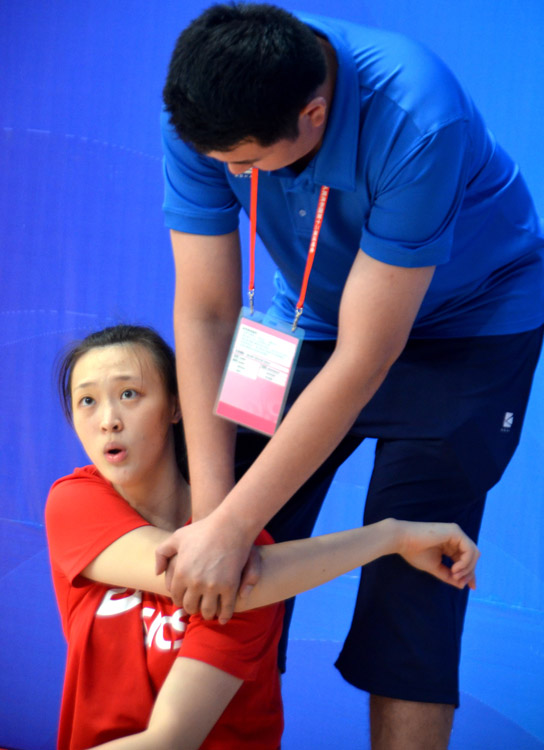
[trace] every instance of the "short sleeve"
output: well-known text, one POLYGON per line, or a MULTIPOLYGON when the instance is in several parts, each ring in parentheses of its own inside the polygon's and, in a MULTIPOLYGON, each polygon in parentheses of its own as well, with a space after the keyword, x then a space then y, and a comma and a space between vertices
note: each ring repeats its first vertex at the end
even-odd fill
POLYGON ((276 649, 281 629, 283 605, 271 605, 258 609, 235 614, 227 624, 221 625, 216 621, 204 621, 200 615, 191 616, 179 653, 179 657, 187 657, 202 661, 245 681, 250 681, 256 679, 261 663, 271 649, 276 649))
POLYGON ((228 183, 225 173, 225 167, 217 162, 198 153, 178 137, 173 128, 168 122, 168 114, 163 111, 161 118, 161 125, 163 149, 164 198, 163 209, 166 225, 172 229, 193 234, 210 235, 227 234, 237 229, 240 206, 228 183))
POLYGON ((78 470, 70 476, 59 480, 52 486, 46 503, 45 516, 47 536, 52 562, 71 583, 92 560, 111 544, 126 533, 149 523, 125 502, 113 488, 93 468, 78 470))
POLYGON ((463 120, 457 120, 431 133, 414 139, 412 146, 399 158, 394 147, 379 178, 370 214, 363 229, 361 247, 366 254, 383 262, 404 267, 419 267, 437 265, 447 262, 450 256, 456 219, 464 197, 470 161, 470 152, 466 124, 463 120))
MULTIPOLYGON (((278 643, 282 628, 284 607, 282 602, 257 609, 235 614, 227 624, 221 626, 216 620, 206 621, 199 615, 191 616, 178 656, 191 658, 202 661, 245 681, 251 681, 256 679, 261 665, 266 658, 272 658, 275 664, 278 643)), ((272 543, 270 535, 262 531, 255 542, 260 545, 272 543)))

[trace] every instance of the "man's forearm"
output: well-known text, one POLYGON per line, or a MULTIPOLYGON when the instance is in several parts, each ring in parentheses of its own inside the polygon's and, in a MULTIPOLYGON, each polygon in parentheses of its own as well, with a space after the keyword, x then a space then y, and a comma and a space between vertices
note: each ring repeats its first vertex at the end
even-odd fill
POLYGON ((217 506, 232 487, 234 479, 233 459, 235 436, 235 426, 213 415, 213 407, 232 335, 241 305, 240 280, 241 275, 238 231, 223 236, 201 236, 172 231, 171 236, 176 269, 176 287, 174 307, 174 324, 176 343, 176 355, 181 407, 188 452, 191 485, 195 518, 202 518, 217 506))
POLYGON ((360 252, 353 265, 344 290, 340 307, 337 345, 332 356, 295 402, 276 433, 255 462, 229 494, 218 511, 218 525, 225 521, 238 530, 239 536, 249 543, 255 535, 328 457, 347 433, 361 411, 381 385, 389 369, 402 352, 423 297, 432 278, 433 268, 400 268, 388 266, 360 252))
POLYGON ((321 464, 346 434, 362 407, 382 382, 386 371, 377 370, 364 379, 351 358, 333 357, 298 398, 277 432, 251 466, 216 509, 199 522, 176 531, 169 540, 158 548, 157 555, 161 562, 159 572, 166 569, 165 560, 175 555, 175 562, 167 570, 167 586, 175 602, 181 604, 188 613, 200 611, 207 620, 217 615, 221 622, 228 622, 234 610, 235 597, 240 585, 240 574, 247 561, 251 546, 259 531, 321 464), (184 577, 186 567, 191 570, 191 579, 188 583, 184 577), (320 408, 319 404, 327 404, 327 409, 320 408))
POLYGON ((175 601, 182 601, 185 610, 191 613, 200 610, 207 619, 218 613, 221 621, 227 621, 233 612, 235 593, 239 587, 241 571, 247 560, 251 544, 261 529, 327 458, 348 432, 359 414, 380 386, 391 366, 402 352, 421 303, 432 277, 434 268, 403 268, 386 265, 360 252, 354 262, 343 291, 339 314, 337 343, 333 355, 297 399, 275 434, 255 461, 222 502, 209 516, 190 528, 178 530, 159 552, 162 558, 176 554, 176 563, 169 586, 175 601))
POLYGON ((236 429, 233 424, 213 415, 213 409, 232 334, 233 324, 216 321, 186 321, 182 319, 176 322, 176 344, 180 400, 187 446, 192 494, 193 515, 196 521, 212 512, 234 486, 234 453, 236 429))
POLYGON ((255 537, 258 532, 328 457, 347 433, 363 407, 369 401, 383 381, 390 363, 382 368, 369 369, 366 374, 341 358, 334 355, 298 398, 271 441, 229 494, 218 511, 220 516, 229 520, 249 542, 255 537), (326 409, 320 407, 324 404, 328 405, 326 409))

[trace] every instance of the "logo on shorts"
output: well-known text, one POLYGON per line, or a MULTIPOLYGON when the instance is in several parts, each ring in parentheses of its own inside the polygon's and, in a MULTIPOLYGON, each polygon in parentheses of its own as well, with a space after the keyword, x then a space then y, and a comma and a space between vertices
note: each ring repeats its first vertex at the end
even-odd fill
POLYGON ((505 412, 503 419, 502 425, 501 432, 510 432, 513 426, 514 414, 511 412, 505 412))

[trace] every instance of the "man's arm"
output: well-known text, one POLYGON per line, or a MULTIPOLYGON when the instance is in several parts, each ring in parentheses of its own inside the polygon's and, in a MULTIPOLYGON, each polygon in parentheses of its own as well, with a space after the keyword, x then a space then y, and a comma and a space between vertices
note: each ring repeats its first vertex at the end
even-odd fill
POLYGON ((183 421, 187 445, 192 494, 193 516, 195 520, 205 517, 222 501, 234 484, 234 459, 235 425, 212 414, 221 377, 241 304, 241 281, 239 240, 237 232, 219 236, 201 236, 172 231, 171 235, 176 271, 176 284, 174 308, 174 322, 178 380, 183 421))
POLYGON ((181 602, 189 613, 201 611, 204 617, 219 615, 221 620, 228 620, 233 610, 241 569, 245 563, 252 542, 258 532, 312 474, 335 448, 348 431, 360 412, 382 383, 390 367, 403 350, 418 311, 433 274, 434 268, 404 268, 387 265, 359 252, 352 267, 342 297, 339 316, 339 333, 335 351, 327 363, 299 397, 262 453, 217 509, 208 517, 189 527, 176 531, 167 544, 159 548, 160 565, 164 568, 165 558, 178 553, 174 571, 170 567, 168 583, 175 600, 181 602))

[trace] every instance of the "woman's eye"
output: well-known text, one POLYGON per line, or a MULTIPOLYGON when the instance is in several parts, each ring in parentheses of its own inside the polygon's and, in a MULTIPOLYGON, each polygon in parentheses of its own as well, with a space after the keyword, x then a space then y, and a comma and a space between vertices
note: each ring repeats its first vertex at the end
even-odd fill
POLYGON ((79 403, 83 406, 90 406, 94 404, 94 400, 91 396, 86 396, 81 399, 79 403))
POLYGON ((138 394, 134 389, 125 389, 121 395, 121 398, 126 400, 127 399, 131 399, 135 398, 138 394))

